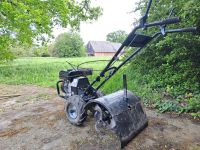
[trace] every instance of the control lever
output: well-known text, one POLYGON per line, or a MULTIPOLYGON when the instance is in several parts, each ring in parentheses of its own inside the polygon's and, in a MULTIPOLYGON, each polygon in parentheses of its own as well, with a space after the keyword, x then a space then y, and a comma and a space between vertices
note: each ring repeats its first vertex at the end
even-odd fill
POLYGON ((126 74, 123 74, 123 85, 124 95, 123 99, 126 101, 128 109, 131 110, 132 108, 130 104, 129 105, 129 100, 127 94, 127 81, 126 74))
POLYGON ((146 25, 146 19, 147 21, 149 11, 152 3, 152 0, 149 0, 148 3, 147 8, 145 13, 140 20, 140 27, 144 27, 145 23, 146 25))
POLYGON ((124 96, 124 100, 128 101, 127 92, 127 81, 126 74, 123 74, 123 84, 124 96))

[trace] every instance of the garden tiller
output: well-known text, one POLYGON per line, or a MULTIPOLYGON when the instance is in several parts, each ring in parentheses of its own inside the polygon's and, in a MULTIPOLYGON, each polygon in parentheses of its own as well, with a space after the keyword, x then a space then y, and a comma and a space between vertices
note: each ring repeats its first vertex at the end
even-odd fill
POLYGON ((96 129, 103 128, 107 128, 113 131, 119 136, 122 143, 126 143, 129 141, 147 126, 148 120, 143 108, 141 102, 140 98, 130 91, 127 91, 126 75, 123 75, 123 81, 124 89, 105 96, 100 92, 100 88, 123 66, 137 55, 146 45, 159 36, 165 36, 169 33, 192 32, 197 32, 195 27, 188 28, 174 29, 167 30, 166 26, 170 24, 174 24, 180 22, 179 17, 175 17, 171 18, 172 12, 170 12, 170 16, 166 19, 150 23, 147 23, 148 14, 152 1, 153 0, 149 0, 146 11, 140 20, 139 25, 134 28, 124 41, 121 46, 116 52, 115 54, 105 67, 94 80, 92 83, 90 83, 87 76, 92 75, 93 69, 89 68, 79 68, 83 63, 75 67, 75 66, 68 62, 73 68, 65 71, 60 71, 59 76, 61 80, 57 82, 57 89, 58 95, 66 100, 65 111, 67 119, 74 125, 81 125, 86 119, 88 113, 91 112, 93 114, 96 121, 95 124, 96 129), (125 58, 116 65, 117 60, 122 53, 126 47, 135 47, 135 50, 129 55, 125 58), (150 36, 144 34, 138 33, 144 31, 140 29, 146 29, 152 27, 159 27, 159 31, 150 36))

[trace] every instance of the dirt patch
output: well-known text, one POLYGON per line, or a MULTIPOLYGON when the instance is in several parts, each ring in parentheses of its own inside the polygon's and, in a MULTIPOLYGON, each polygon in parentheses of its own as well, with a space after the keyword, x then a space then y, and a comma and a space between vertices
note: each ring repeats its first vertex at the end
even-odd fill
POLYGON ((25 127, 18 129, 8 129, 4 131, 0 132, 0 137, 5 137, 6 136, 10 137, 14 136, 19 133, 25 133, 26 132, 31 128, 25 127))
MULTIPOLYGON (((106 149, 111 150, 120 149, 119 139, 113 133, 109 132, 106 134, 98 134, 94 129, 94 120, 89 117, 82 127, 77 127, 70 124, 67 120, 63 111, 64 107, 64 103, 62 99, 58 98, 56 94, 55 89, 38 87, 39 86, 19 85, 16 86, 12 85, 0 85, 0 95, 13 95, 17 94, 21 96, 5 98, 0 100, 0 149, 5 150, 17 150, 15 149, 24 150, 35 150, 39 149, 48 150, 53 149, 64 150, 68 149, 91 150, 95 149, 100 150, 104 150, 106 149)), ((187 118, 174 117, 169 114, 160 114, 152 110, 146 110, 149 121, 148 127, 129 143, 123 150, 200 150, 200 125, 199 121, 193 122, 187 118)))
POLYGON ((44 88, 36 86, 22 85, 24 86, 6 85, 0 85, 0 112, 8 111, 8 110, 12 109, 22 108, 27 105, 38 103, 40 103, 43 101, 51 100, 52 98, 56 97, 56 93, 51 91, 53 91, 53 89, 44 88), (4 97, 5 96, 7 97, 4 97))

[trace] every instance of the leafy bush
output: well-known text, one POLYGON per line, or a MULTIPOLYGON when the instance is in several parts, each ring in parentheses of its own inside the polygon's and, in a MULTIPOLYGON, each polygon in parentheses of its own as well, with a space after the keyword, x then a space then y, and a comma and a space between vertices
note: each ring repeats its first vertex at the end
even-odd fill
POLYGON ((8 49, 3 49, 1 50, 0 51, 0 64, 3 63, 8 62, 6 61, 13 60, 15 57, 16 56, 12 53, 13 52, 8 49))
POLYGON ((84 56, 84 54, 85 50, 83 41, 79 34, 74 32, 68 32, 66 33, 61 34, 55 39, 55 43, 53 45, 52 52, 52 56, 61 57, 71 57, 84 56))
MULTIPOLYGON (((178 108, 178 111, 194 112, 198 112, 200 109, 199 107, 200 101, 199 95, 200 91, 200 55, 199 51, 200 47, 200 36, 195 36, 189 33, 184 33, 182 34, 177 34, 169 35, 165 37, 159 38, 151 44, 151 45, 144 49, 143 53, 136 58, 132 63, 129 69, 134 68, 135 71, 141 74, 141 78, 144 83, 149 85, 153 92, 155 90, 160 90, 169 94, 175 101, 166 101, 160 100, 156 106, 162 111, 173 110, 178 108), (186 93, 191 93, 192 97, 188 98, 186 93), (182 103, 186 103, 186 106, 178 106, 182 103), (175 102, 178 100, 179 98, 179 103, 175 102), (179 97, 183 97, 180 100, 179 97)), ((166 16, 168 11, 172 4, 175 8, 174 16, 179 16, 182 18, 182 22, 177 25, 170 25, 170 28, 176 28, 192 26, 199 26, 200 20, 199 16, 200 12, 200 4, 198 0, 186 0, 174 1, 166 0, 162 0, 155 3, 157 4, 153 3, 153 7, 150 11, 148 22, 152 22, 150 21, 160 20, 166 16)), ((144 6, 147 1, 141 0, 138 6, 137 10, 144 11, 144 6)), ((151 28, 152 29, 145 32, 150 35, 159 29, 151 28)))
POLYGON ((49 50, 47 46, 40 46, 42 47, 37 47, 33 49, 32 50, 34 54, 34 56, 39 57, 50 57, 50 55, 49 50))
POLYGON ((127 36, 127 33, 126 32, 122 30, 117 30, 119 31, 115 31, 107 34, 106 37, 106 41, 114 42, 118 43, 122 43, 127 36))

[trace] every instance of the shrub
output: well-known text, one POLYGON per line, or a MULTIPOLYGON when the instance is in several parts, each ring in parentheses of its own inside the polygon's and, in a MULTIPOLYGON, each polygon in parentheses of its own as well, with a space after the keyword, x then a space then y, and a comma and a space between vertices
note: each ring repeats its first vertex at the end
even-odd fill
POLYGON ((52 49, 52 56, 61 57, 74 57, 83 56, 85 51, 84 46, 83 40, 82 39, 78 33, 70 32, 66 32, 68 33, 63 33, 58 36, 55 40, 55 42, 52 49))

